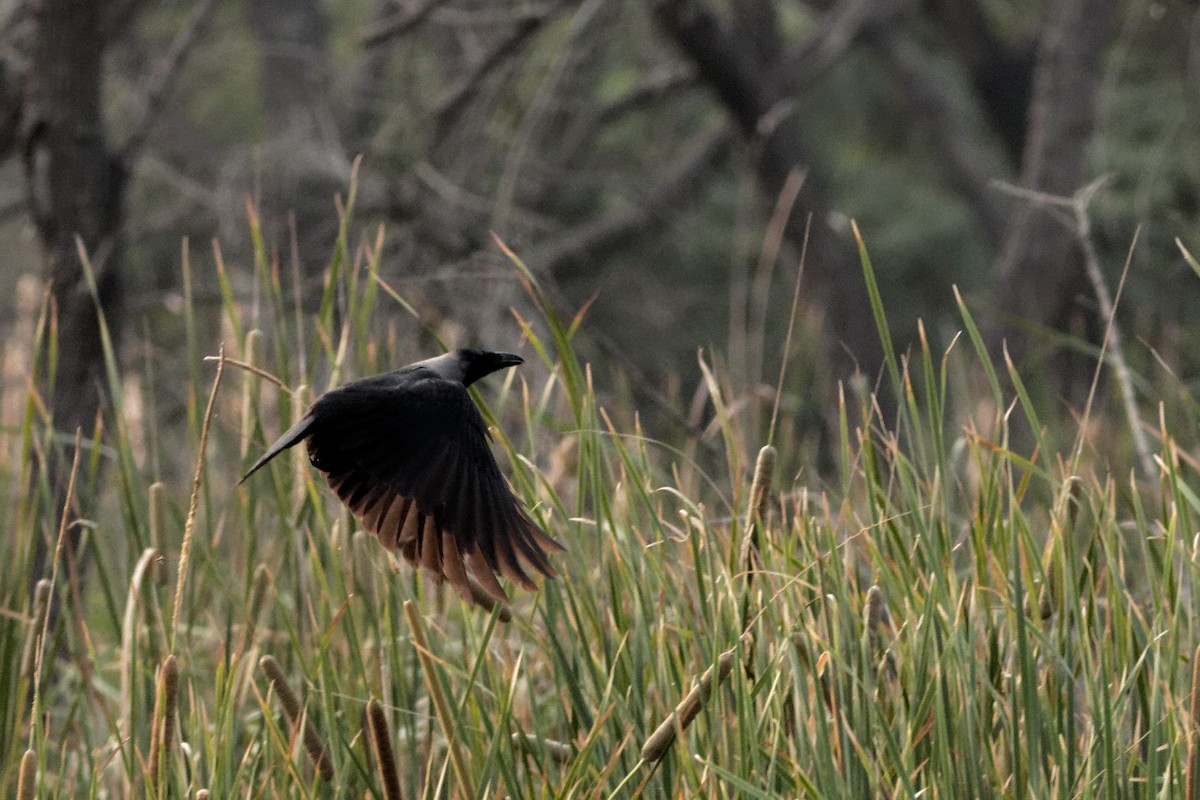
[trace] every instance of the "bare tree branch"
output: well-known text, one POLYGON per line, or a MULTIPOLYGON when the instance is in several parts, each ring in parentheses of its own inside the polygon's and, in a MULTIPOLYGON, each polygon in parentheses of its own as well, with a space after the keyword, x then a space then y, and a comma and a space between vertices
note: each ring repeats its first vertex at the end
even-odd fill
POLYGON ((216 0, 201 0, 176 36, 157 70, 150 80, 144 96, 142 118, 132 126, 132 132, 126 142, 119 150, 119 158, 126 164, 130 164, 140 153, 188 56, 197 42, 210 19, 217 4, 216 0))
POLYGON ((570 279, 595 261, 669 219, 673 211, 695 194, 698 185, 711 175, 715 166, 728 155, 734 132, 728 125, 720 125, 701 134, 646 192, 643 202, 588 221, 533 249, 528 255, 528 262, 537 269, 560 279, 570 279))
MULTIPOLYGON (((1022 161, 1021 184, 1024 189, 1057 196, 1070 196, 1086 181, 1087 149, 1095 127, 1095 111, 1102 78, 1104 46, 1111 35, 1115 0, 1052 0, 1039 45, 1033 97, 1029 112, 1029 129, 1022 161)), ((1086 285, 1082 251, 1078 239, 1040 206, 1023 205, 1012 214, 997 265, 993 296, 994 307, 1048 327, 1065 330, 1073 317, 1095 318, 1076 301, 1082 287, 1086 285)), ((988 340, 996 353, 1003 336, 1009 336, 1008 348, 1018 364, 1027 354, 1029 343, 1021 332, 994 325, 988 340)), ((1064 380, 1070 380, 1071 369, 1059 369, 1064 380)))
MULTIPOLYGON (((1133 377, 1124 353, 1123 337, 1116 320, 1116 308, 1121 296, 1137 241, 1137 233, 1130 247, 1115 297, 1111 292, 1105 279, 1093 238, 1089 210, 1092 199, 1108 179, 1101 177, 1079 190, 1072 197, 1062 197, 1003 184, 1003 190, 1050 212, 1078 242, 1083 254, 1083 266, 1107 329, 1100 347, 1100 356, 1084 412, 1085 418, 1090 413, 1091 403, 1099 377, 1100 365, 1107 361, 1112 365, 1143 476, 1153 486, 1157 481, 1157 473, 1136 401, 1133 377)), ((1082 436, 1077 445, 1082 448, 1082 436)))
POLYGON ((574 163, 581 152, 611 125, 631 114, 645 109, 680 91, 697 86, 694 70, 676 65, 672 68, 660 70, 652 74, 644 81, 610 102, 596 108, 592 103, 570 121, 563 130, 555 132, 554 140, 542 155, 541 161, 531 166, 523 177, 523 192, 527 206, 538 207, 552 200, 552 189, 560 185, 570 165, 574 163))
POLYGON ((594 116, 587 118, 584 124, 593 128, 620 118, 633 111, 639 110, 680 90, 696 85, 696 74, 691 68, 675 66, 654 72, 644 81, 600 108, 594 116))
POLYGON ((462 29, 479 29, 493 27, 508 27, 515 23, 532 19, 537 20, 545 19, 555 13, 562 4, 562 0, 550 0, 542 3, 522 2, 516 4, 490 3, 475 3, 472 8, 457 8, 452 5, 447 5, 434 11, 432 20, 435 24, 462 29))
POLYGON ((372 48, 404 35, 422 23, 445 0, 427 0, 414 8, 399 9, 384 19, 378 19, 359 35, 360 44, 365 48, 372 48))
POLYGON ((783 62, 778 70, 779 80, 792 90, 809 83, 835 63, 856 39, 869 22, 879 21, 883 14, 892 14, 896 9, 897 3, 875 0, 839 0, 833 8, 823 16, 817 30, 809 36, 798 51, 783 62))
POLYGON ((523 19, 486 54, 479 61, 457 84, 449 89, 439 100, 436 105, 436 128, 438 132, 438 139, 455 124, 464 109, 477 94, 484 80, 499 65, 506 61, 508 57, 520 49, 542 25, 547 17, 523 19))
POLYGON ((890 26, 880 26, 872 30, 871 37, 896 79, 916 110, 916 117, 933 141, 949 183, 968 203, 993 242, 1000 242, 1007 226, 1008 210, 991 186, 992 172, 988 167, 990 159, 980 148, 976 139, 968 129, 962 114, 942 87, 942 82, 919 49, 899 31, 890 26))

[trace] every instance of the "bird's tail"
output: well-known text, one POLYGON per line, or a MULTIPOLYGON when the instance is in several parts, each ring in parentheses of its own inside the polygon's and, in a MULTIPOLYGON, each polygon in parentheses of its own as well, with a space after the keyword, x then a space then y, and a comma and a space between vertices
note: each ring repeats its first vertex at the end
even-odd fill
POLYGON ((315 419, 310 412, 304 416, 300 421, 281 436, 246 473, 239 481, 239 485, 244 482, 254 473, 284 450, 293 446, 308 436, 315 419))

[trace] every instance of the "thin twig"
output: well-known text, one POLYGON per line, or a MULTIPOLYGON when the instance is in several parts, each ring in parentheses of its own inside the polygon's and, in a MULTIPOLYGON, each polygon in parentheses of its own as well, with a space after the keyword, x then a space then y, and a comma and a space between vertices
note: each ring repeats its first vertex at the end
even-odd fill
POLYGON ((1156 482, 1157 475, 1136 402, 1131 374, 1124 354, 1123 339, 1115 319, 1116 307, 1121 297, 1140 230, 1134 234, 1118 285, 1116 295, 1110 299, 1108 287, 1100 267, 1099 260, 1091 235, 1087 207, 1091 197, 1102 181, 1098 181, 1075 195, 1078 201, 1074 209, 1079 240, 1084 252, 1084 265, 1097 299, 1102 317, 1106 320, 1105 338, 1102 344, 1100 361, 1104 362, 1106 348, 1114 370, 1126 415, 1143 475, 1150 482, 1156 482))
POLYGON ((1115 315, 1131 264, 1140 229, 1135 233, 1123 268, 1115 297, 1109 291, 1092 238, 1088 209, 1093 196, 1107 181, 1107 177, 1101 177, 1069 197, 1057 196, 1000 182, 994 184, 1003 191, 1041 206, 1073 233, 1083 252, 1083 265, 1098 303, 1100 314, 1106 324, 1101 350, 1084 413, 1084 420, 1088 417, 1098 381, 1101 367, 1107 360, 1111 361, 1143 476, 1153 484, 1157 479, 1153 460, 1137 406, 1131 373, 1124 355, 1123 342, 1115 315))
POLYGON ((290 395, 293 394, 292 390, 280 379, 272 374, 250 363, 221 355, 219 356, 205 356, 203 360, 211 362, 219 362, 232 365, 249 372, 273 383, 290 395))
POLYGON ((798 307, 801 283, 806 262, 811 230, 812 216, 810 212, 806 217, 805 228, 796 273, 796 277, 786 336, 782 353, 767 441, 768 445, 773 444, 776 427, 782 396, 784 381, 789 363, 791 346, 795 324, 798 314, 798 307))

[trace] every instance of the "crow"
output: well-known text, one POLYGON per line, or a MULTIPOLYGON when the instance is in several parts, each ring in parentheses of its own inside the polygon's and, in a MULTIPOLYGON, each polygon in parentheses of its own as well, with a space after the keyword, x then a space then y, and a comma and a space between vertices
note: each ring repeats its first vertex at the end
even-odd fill
POLYGON ((243 476, 242 483, 282 451, 305 440, 310 461, 353 515, 388 548, 398 548, 413 568, 425 568, 437 581, 446 580, 467 599, 471 599, 471 576, 488 595, 502 602, 508 600, 497 573, 532 591, 536 588, 524 565, 550 578, 556 575, 545 551, 565 549, 534 522, 508 486, 489 447, 490 433, 466 388, 487 374, 523 363, 516 354, 460 349, 386 373, 355 381, 321 395, 298 423, 282 435, 243 476))

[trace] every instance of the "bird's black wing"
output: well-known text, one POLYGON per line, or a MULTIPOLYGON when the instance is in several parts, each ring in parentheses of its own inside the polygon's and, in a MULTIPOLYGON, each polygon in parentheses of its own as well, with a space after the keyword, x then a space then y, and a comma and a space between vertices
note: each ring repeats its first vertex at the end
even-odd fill
POLYGON ((399 548, 408 562, 448 581, 465 596, 470 593, 469 573, 488 594, 505 601, 508 597, 495 577, 497 572, 527 588, 536 588, 524 565, 550 577, 555 573, 544 552, 563 548, 535 524, 509 488, 491 452, 484 420, 462 384, 433 377, 395 373, 345 386, 319 398, 312 410, 315 421, 308 439, 309 457, 352 513, 388 547, 399 548))

